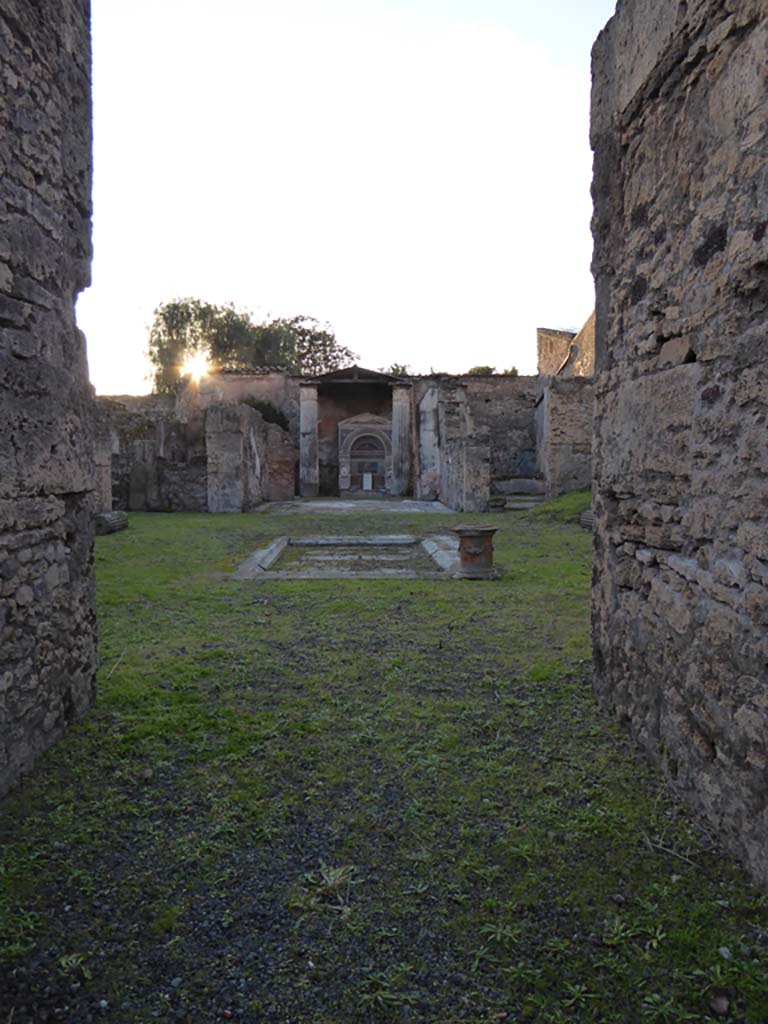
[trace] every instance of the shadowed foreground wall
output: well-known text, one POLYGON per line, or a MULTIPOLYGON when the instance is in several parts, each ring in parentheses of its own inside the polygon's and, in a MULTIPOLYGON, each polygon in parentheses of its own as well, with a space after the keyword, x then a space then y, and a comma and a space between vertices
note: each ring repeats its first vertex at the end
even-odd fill
POLYGON ((768 77, 768 11, 764 0, 624 0, 595 46, 592 137, 595 154, 594 270, 597 288, 596 523, 593 618, 596 693, 624 721, 692 806, 705 817, 763 885, 768 884, 768 320, 768 77))
POLYGON ((92 701, 96 665, 92 551, 93 453, 92 403, 87 378, 83 337, 75 327, 73 304, 77 293, 88 283, 90 271, 90 70, 89 3, 85 0, 5 0, 0 8, 0 439, 0 794, 92 701))

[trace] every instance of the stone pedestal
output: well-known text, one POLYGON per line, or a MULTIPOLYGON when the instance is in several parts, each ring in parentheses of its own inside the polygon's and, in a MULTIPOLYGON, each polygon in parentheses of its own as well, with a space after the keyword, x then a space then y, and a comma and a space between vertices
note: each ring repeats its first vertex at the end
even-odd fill
POLYGON ((300 445, 299 488, 301 497, 316 497, 319 492, 318 437, 317 425, 318 421, 318 390, 316 385, 302 384, 300 390, 300 445))
POLYGON ((403 496, 409 492, 411 461, 411 385, 394 385, 392 391, 392 474, 391 493, 396 496, 403 496))
POLYGON ((459 546, 460 568, 453 576, 459 579, 494 579, 498 574, 493 565, 493 536, 498 528, 461 525, 452 529, 459 536, 459 546))

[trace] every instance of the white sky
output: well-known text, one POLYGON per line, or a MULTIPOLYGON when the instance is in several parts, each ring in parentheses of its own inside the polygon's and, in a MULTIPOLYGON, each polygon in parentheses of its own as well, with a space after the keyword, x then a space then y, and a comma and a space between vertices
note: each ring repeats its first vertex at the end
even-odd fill
POLYGON ((594 306, 590 261, 589 53, 592 42, 615 8, 612 0, 116 0, 93 0, 94 70, 94 285, 78 301, 78 321, 88 337, 91 377, 99 393, 142 393, 149 389, 144 351, 154 308, 164 300, 189 296, 246 307, 258 317, 308 315, 331 323, 338 337, 371 368, 406 362, 414 372, 462 371, 477 363, 535 373, 535 327, 579 327, 594 306))

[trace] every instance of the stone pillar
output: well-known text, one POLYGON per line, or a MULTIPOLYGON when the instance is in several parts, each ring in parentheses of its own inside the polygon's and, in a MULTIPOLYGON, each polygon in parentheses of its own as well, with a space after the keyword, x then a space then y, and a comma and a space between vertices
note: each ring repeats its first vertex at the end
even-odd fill
POLYGON ((440 459, 438 413, 438 385, 434 383, 429 385, 418 406, 419 423, 418 436, 419 465, 414 489, 416 497, 421 500, 434 500, 439 496, 440 474, 440 459))
POLYGON ((392 479, 391 494, 399 496, 407 494, 409 490, 411 463, 411 385, 395 385, 392 390, 392 479))
POLYGON ((319 492, 318 436, 317 428, 318 416, 318 393, 316 385, 302 384, 300 390, 300 451, 299 488, 301 497, 316 497, 319 492))

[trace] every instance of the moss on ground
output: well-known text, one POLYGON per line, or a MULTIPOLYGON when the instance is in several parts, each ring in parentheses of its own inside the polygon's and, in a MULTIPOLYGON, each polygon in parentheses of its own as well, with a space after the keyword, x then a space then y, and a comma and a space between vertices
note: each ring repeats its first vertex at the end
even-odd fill
POLYGON ((102 662, 97 705, 0 808, 0 1023, 175 1020, 345 1024, 355 1022, 667 1022, 724 1019, 762 1024, 768 1017, 766 901, 671 802, 613 724, 598 715, 590 693, 588 623, 590 536, 575 526, 572 497, 527 515, 495 515, 500 581, 232 581, 226 574, 253 549, 282 534, 417 532, 446 528, 466 516, 337 515, 131 515, 131 530, 97 540, 97 573, 102 662))

